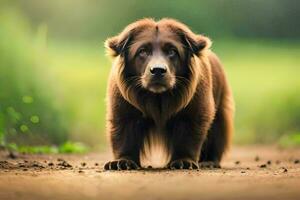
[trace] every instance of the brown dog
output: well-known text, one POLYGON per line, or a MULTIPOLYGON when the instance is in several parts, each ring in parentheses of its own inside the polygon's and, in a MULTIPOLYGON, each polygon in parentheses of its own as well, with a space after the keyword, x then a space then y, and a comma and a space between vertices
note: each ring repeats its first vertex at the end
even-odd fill
POLYGON ((157 22, 151 19, 143 19, 129 25, 117 36, 108 39, 105 44, 108 52, 114 59, 107 90, 108 103, 107 112, 107 131, 110 137, 115 160, 105 164, 104 168, 108 170, 126 170, 144 167, 179 169, 197 169, 199 165, 218 167, 224 153, 229 145, 233 129, 233 98, 220 62, 216 55, 210 51, 211 41, 207 37, 194 34, 186 25, 171 19, 163 19, 157 22))

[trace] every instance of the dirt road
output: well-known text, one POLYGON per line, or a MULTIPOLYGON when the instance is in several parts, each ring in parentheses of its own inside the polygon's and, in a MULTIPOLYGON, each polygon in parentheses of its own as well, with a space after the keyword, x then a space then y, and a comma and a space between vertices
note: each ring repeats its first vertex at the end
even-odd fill
POLYGON ((222 164, 223 169, 180 170, 173 171, 165 170, 148 170, 119 172, 103 171, 102 167, 105 161, 111 158, 109 153, 82 155, 22 155, 15 159, 7 158, 4 153, 0 158, 0 200, 13 199, 78 199, 82 200, 93 199, 155 199, 159 200, 166 199, 247 199, 266 199, 279 200, 300 199, 300 149, 286 150, 280 150, 274 147, 257 147, 234 147, 222 164))

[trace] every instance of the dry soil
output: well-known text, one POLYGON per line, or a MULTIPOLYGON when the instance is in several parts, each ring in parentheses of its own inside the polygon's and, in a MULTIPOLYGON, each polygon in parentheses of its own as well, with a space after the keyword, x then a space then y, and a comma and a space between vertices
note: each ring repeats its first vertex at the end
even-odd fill
POLYGON ((109 153, 95 153, 84 155, 16 155, 10 155, 6 152, 0 153, 0 200, 13 199, 68 199, 72 200, 103 199, 144 199, 155 199, 159 200, 168 199, 236 199, 266 199, 279 200, 300 199, 300 149, 281 150, 273 146, 253 146, 251 147, 234 147, 224 160, 221 169, 177 170, 173 171, 169 170, 110 171, 103 171, 103 164, 112 157, 109 153))

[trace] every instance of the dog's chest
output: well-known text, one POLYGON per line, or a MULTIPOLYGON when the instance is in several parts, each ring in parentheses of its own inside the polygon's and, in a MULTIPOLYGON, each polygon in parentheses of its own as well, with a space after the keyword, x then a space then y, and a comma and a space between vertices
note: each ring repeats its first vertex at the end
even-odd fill
POLYGON ((143 148, 140 153, 140 160, 141 166, 146 168, 150 166, 154 168, 164 168, 169 162, 171 158, 170 151, 170 150, 167 143, 167 139, 163 133, 158 129, 150 132, 148 136, 144 140, 143 148))

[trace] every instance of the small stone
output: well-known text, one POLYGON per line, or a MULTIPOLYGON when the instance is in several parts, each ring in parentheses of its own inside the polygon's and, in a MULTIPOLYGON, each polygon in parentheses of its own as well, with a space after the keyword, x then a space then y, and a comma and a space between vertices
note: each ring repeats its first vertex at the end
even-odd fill
POLYGON ((300 162, 299 158, 298 160, 297 158, 294 162, 294 164, 299 164, 300 162))
POLYGON ((269 165, 271 165, 272 162, 270 161, 272 160, 268 160, 267 163, 269 165))
POLYGON ((258 167, 262 168, 266 168, 268 166, 265 164, 263 164, 258 167))
POLYGON ((287 173, 289 171, 284 167, 282 167, 283 171, 283 173, 287 173))
POLYGON ((66 161, 64 160, 59 163, 57 165, 61 167, 61 169, 71 168, 73 166, 66 161))
POLYGON ((256 163, 257 162, 260 160, 259 156, 256 156, 255 159, 256 163))
POLYGON ((7 157, 13 159, 19 158, 18 157, 18 153, 13 151, 9 151, 9 153, 7 157))

